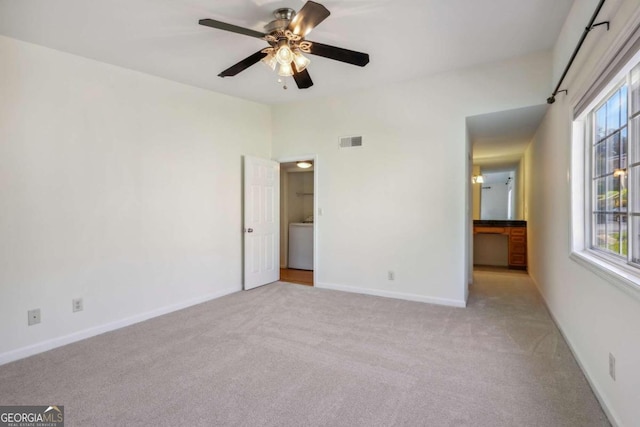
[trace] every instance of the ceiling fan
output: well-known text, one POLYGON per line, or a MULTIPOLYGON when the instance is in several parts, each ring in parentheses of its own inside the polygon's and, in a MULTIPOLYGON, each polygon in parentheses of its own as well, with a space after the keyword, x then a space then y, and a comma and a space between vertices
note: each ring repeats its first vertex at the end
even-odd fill
POLYGON ((275 20, 265 26, 265 33, 210 19, 201 19, 198 24, 262 39, 270 45, 223 71, 217 76, 222 77, 234 76, 260 61, 264 62, 274 71, 278 66, 278 75, 285 77, 292 76, 300 90, 313 86, 307 67, 311 61, 302 54, 311 54, 363 67, 370 61, 368 54, 306 40, 305 38, 313 28, 326 19, 331 13, 322 5, 312 1, 307 1, 303 7, 296 13, 292 8, 281 8, 274 11, 275 20))

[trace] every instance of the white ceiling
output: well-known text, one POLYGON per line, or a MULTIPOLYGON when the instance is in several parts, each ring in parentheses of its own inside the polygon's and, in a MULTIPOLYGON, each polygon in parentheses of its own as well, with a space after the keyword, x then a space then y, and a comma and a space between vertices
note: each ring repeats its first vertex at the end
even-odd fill
POLYGON ((511 170, 515 168, 547 112, 548 104, 543 104, 534 106, 474 116, 467 118, 467 126, 473 148, 473 164, 481 166, 483 173, 487 171, 494 171, 511 170))
POLYGON ((210 90, 264 103, 273 104, 336 94, 355 89, 388 84, 398 81, 522 55, 552 48, 574 0, 320 0, 332 14, 308 36, 310 40, 369 53, 372 61, 364 69, 311 55, 310 73, 315 85, 308 90, 298 90, 291 80, 286 91, 276 82, 277 75, 259 63, 235 77, 222 79, 217 73, 268 45, 261 40, 197 25, 200 18, 210 18, 261 31, 276 8, 289 7, 299 10, 305 0, 0 0, 0 34, 210 90))

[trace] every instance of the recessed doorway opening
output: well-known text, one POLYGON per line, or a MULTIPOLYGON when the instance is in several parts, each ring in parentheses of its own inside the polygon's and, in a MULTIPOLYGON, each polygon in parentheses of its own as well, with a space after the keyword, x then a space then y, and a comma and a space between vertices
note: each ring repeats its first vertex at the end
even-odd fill
POLYGON ((468 236, 466 240, 468 283, 472 282, 474 267, 481 267, 527 270, 527 226, 528 208, 525 195, 528 188, 527 177, 531 172, 526 169, 528 162, 527 149, 548 110, 548 105, 540 104, 509 110, 486 113, 466 118, 469 165, 468 170, 468 198, 467 213, 469 221, 468 236))
POLYGON ((291 283, 313 286, 314 282, 316 234, 315 207, 316 164, 314 158, 304 157, 306 158, 288 159, 280 164, 280 242, 280 280, 291 283))

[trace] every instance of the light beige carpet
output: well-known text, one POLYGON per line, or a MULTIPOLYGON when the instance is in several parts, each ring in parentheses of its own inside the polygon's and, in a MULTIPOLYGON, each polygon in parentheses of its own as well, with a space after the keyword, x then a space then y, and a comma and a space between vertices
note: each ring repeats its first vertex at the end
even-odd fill
POLYGON ((491 426, 603 426, 609 424, 586 381, 526 274, 477 271, 468 309, 462 309, 338 292, 282 283, 232 295, 0 367, 0 404, 65 404, 66 426, 491 426))

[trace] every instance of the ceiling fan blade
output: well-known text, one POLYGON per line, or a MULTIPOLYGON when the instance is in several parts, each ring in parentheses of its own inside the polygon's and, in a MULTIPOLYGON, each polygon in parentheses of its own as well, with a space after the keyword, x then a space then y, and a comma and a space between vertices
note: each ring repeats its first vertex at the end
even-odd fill
POLYGON ((369 55, 365 53, 350 50, 314 42, 311 42, 310 52, 309 53, 320 56, 343 62, 363 67, 364 66, 369 63, 369 55))
POLYGON ((313 82, 306 68, 302 72, 297 72, 294 62, 292 66, 295 71, 293 77, 299 89, 306 89, 313 86, 313 82))
POLYGON ((227 77, 234 76, 255 64, 268 55, 262 52, 263 51, 259 51, 246 58, 234 65, 218 74, 219 77, 227 77))
POLYGON ((226 23, 218 21, 211 19, 202 19, 198 21, 200 25, 208 26, 214 28, 232 32, 249 36, 259 38, 263 38, 266 34, 253 30, 249 29, 226 23))
POLYGON ((295 34, 305 37, 312 29, 326 19, 331 13, 321 4, 311 1, 307 1, 307 2, 294 17, 287 28, 295 34))

